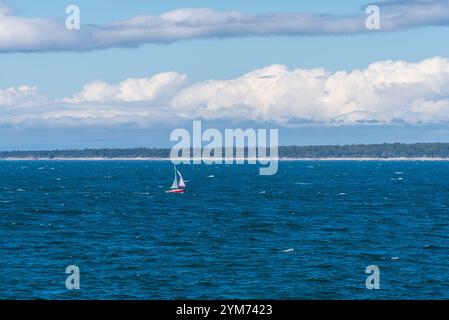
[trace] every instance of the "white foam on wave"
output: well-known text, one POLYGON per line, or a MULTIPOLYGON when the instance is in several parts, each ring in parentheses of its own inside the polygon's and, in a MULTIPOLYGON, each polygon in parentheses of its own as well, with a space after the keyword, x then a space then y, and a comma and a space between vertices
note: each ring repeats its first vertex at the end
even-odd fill
POLYGON ((284 250, 281 252, 286 253, 290 253, 295 251, 295 249, 291 248, 284 250))

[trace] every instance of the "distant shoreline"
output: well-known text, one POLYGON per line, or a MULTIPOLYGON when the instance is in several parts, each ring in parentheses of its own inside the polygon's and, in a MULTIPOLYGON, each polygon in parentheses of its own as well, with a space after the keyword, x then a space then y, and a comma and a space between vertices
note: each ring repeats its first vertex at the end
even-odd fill
MULTIPOLYGON (((265 149, 249 148, 233 148, 219 149, 215 155, 222 156, 225 160, 233 155, 237 156, 240 161, 242 157, 253 158, 259 153, 267 158, 270 154, 276 157, 281 161, 449 161, 449 143, 418 143, 412 144, 393 143, 389 144, 351 145, 292 146, 278 146, 274 152, 270 152, 270 148, 265 149)), ((170 160, 173 150, 168 148, 121 148, 83 149, 50 150, 20 151, 0 151, 0 160, 29 160, 92 161, 164 161, 170 160)), ((206 156, 213 157, 209 150, 199 148, 193 149, 182 150, 181 156, 185 158, 206 156)))

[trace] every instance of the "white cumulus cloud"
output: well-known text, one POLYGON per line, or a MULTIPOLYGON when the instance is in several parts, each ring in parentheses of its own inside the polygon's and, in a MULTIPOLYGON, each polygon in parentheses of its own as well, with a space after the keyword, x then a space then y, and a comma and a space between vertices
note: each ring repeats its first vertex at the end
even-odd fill
POLYGON ((177 92, 184 84, 186 80, 186 75, 179 74, 175 72, 168 72, 155 75, 149 78, 129 78, 117 85, 113 85, 100 81, 96 81, 86 84, 81 91, 77 93, 71 98, 67 98, 62 101, 70 103, 97 102, 125 102, 148 101, 152 101, 160 99, 164 100, 168 97, 177 92))
POLYGON ((449 122, 449 60, 440 56, 418 62, 396 61, 378 61, 362 69, 329 72, 323 68, 309 69, 291 69, 282 65, 273 65, 258 69, 233 79, 219 80, 209 80, 187 84, 187 76, 173 72, 162 73, 141 79, 129 78, 118 84, 109 84, 97 81, 86 84, 80 92, 62 100, 51 100, 40 93, 36 87, 26 86, 0 89, 0 124, 26 124, 50 126, 95 126, 104 127, 117 125, 146 126, 201 118, 215 120, 274 122, 284 125, 322 124, 326 125, 383 124, 406 122, 411 124, 449 122))
POLYGON ((26 107, 37 106, 45 104, 49 102, 47 98, 37 90, 39 89, 35 86, 21 86, 19 87, 11 87, 4 89, 0 89, 0 107, 26 107))
POLYGON ((301 69, 289 70, 286 66, 274 65, 251 72, 235 79, 218 81, 214 80, 198 83, 182 90, 172 101, 172 106, 180 115, 202 117, 211 119, 219 117, 269 120, 284 122, 294 119, 303 119, 325 123, 390 122, 400 119, 411 123, 449 120, 447 101, 449 97, 449 60, 436 57, 416 63, 401 61, 387 61, 374 63, 362 70, 342 71, 331 73, 323 69, 301 69))

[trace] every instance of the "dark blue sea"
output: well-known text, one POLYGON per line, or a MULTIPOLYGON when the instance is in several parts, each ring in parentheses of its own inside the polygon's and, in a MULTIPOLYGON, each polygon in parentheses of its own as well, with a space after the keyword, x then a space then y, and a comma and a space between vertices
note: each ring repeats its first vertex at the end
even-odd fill
POLYGON ((350 299, 449 299, 449 162, 379 161, 282 161, 276 176, 259 176, 257 165, 184 165, 179 167, 188 185, 187 193, 181 195, 165 194, 173 179, 173 167, 169 161, 1 161, 0 166, 0 299, 350 299), (80 290, 68 290, 65 285, 67 265, 77 265, 80 270, 80 290), (367 290, 365 268, 371 265, 379 266, 380 273, 380 290, 367 290))

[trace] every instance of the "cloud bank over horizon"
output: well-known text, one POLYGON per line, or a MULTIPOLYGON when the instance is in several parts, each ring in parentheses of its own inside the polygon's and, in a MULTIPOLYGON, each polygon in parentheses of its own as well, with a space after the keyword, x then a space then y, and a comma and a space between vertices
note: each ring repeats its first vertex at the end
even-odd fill
MULTIPOLYGON (((164 44, 191 39, 244 37, 255 36, 324 36, 347 35, 374 32, 366 29, 365 24, 366 16, 364 10, 355 15, 342 15, 320 14, 303 12, 254 14, 235 11, 221 12, 206 8, 188 8, 171 11, 158 16, 143 14, 131 18, 102 25, 82 24, 81 29, 76 31, 66 30, 64 21, 52 18, 26 18, 15 15, 9 6, 0 0, 0 53, 19 52, 71 51, 81 52, 100 49, 141 46, 149 43, 164 44)), ((449 0, 418 0, 398 1, 385 1, 374 3, 381 9, 381 32, 389 32, 429 26, 449 26, 449 0)))
POLYGON ((37 87, 28 85, 0 89, 0 125, 18 127, 97 127, 126 126, 149 127, 153 125, 195 119, 270 122, 281 126, 379 124, 421 124, 449 122, 449 58, 435 57, 414 63, 403 61, 382 61, 374 63, 365 68, 346 71, 329 72, 323 68, 291 70, 282 65, 273 65, 258 69, 233 79, 204 81, 191 83, 186 75, 175 72, 166 72, 139 79, 130 78, 116 84, 94 81, 86 84, 79 92, 60 100, 52 99, 40 92, 37 87))

